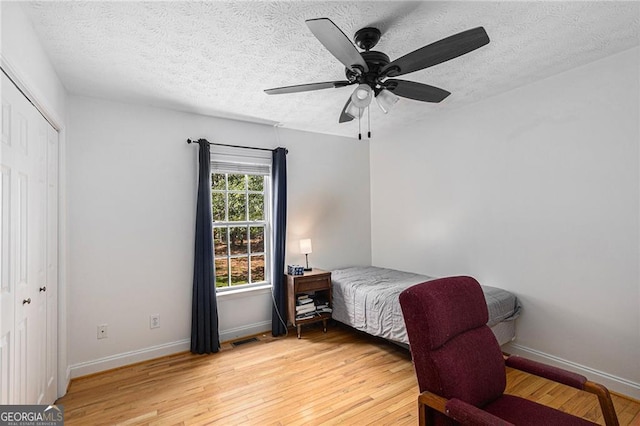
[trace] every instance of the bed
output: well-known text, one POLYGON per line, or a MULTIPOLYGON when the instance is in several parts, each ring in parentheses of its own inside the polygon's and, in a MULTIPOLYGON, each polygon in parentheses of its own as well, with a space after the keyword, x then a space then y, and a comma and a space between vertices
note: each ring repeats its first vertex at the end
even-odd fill
MULTIPOLYGON (((363 332, 405 345, 409 343, 398 298, 400 292, 410 286, 434 279, 428 276, 378 267, 369 266, 365 267, 351 267, 332 271, 332 303, 333 307, 332 318, 363 332)), ((482 286, 489 312, 489 326, 501 345, 513 340, 515 336, 515 320, 520 314, 521 306, 516 296, 508 291, 494 287, 482 286)))

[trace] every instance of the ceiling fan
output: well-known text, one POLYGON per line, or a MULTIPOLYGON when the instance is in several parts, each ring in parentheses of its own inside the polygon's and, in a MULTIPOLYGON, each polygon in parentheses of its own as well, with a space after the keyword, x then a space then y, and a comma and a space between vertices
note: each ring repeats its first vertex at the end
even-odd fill
POLYGON ((376 28, 368 27, 358 30, 354 36, 355 44, 364 52, 359 52, 346 35, 329 18, 318 18, 304 21, 315 36, 346 68, 346 80, 313 83, 266 89, 268 95, 303 92, 331 88, 338 88, 357 84, 357 87, 347 101, 339 117, 339 123, 347 122, 362 116, 374 97, 384 113, 398 100, 398 96, 425 102, 439 103, 451 94, 446 90, 421 83, 392 78, 427 68, 458 57, 488 44, 490 40, 484 28, 478 27, 462 32, 425 46, 392 61, 385 53, 370 50, 379 42, 382 33, 376 28))

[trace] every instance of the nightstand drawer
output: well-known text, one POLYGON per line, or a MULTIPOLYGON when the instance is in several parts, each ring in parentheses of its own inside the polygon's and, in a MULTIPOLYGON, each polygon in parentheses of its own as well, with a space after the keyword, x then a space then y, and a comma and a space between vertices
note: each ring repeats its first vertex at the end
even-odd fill
POLYGON ((301 279, 296 280, 296 291, 300 292, 304 292, 318 290, 323 290, 328 288, 330 284, 330 278, 327 276, 322 276, 320 277, 305 277, 301 279))

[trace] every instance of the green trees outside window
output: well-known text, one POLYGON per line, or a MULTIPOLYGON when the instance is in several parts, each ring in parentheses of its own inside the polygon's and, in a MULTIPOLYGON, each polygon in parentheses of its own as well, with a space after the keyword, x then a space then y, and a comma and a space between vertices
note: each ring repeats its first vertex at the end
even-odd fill
POLYGON ((267 226, 265 208, 265 200, 266 176, 214 172, 211 179, 213 224, 214 258, 216 281, 216 288, 259 283, 267 280, 265 273, 266 245, 265 240, 266 234, 265 230, 267 226))

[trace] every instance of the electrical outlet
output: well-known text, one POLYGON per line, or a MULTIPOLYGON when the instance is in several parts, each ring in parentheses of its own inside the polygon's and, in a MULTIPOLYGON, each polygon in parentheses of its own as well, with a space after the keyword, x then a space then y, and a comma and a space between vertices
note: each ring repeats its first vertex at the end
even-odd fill
POLYGON ((150 316, 150 329, 158 328, 160 327, 160 323, 159 314, 154 314, 150 316))
POLYGON ((108 326, 107 324, 97 325, 97 339, 104 339, 108 337, 108 326))

